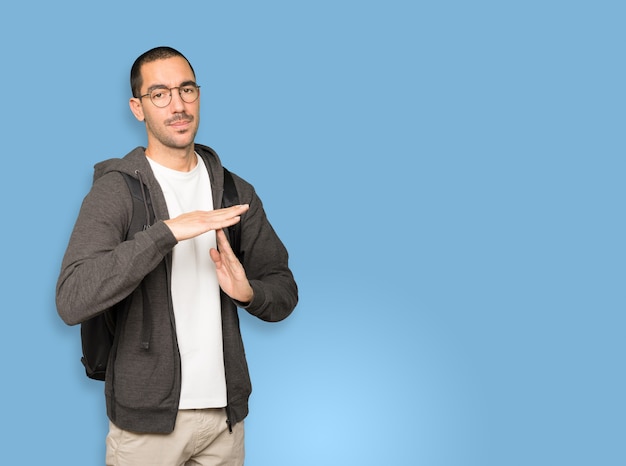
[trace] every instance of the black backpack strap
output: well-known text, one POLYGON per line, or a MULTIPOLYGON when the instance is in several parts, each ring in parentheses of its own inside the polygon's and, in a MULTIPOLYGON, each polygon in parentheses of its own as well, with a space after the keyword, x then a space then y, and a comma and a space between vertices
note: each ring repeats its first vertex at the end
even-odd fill
POLYGON ((135 233, 147 229, 154 221, 154 213, 152 207, 151 199, 148 191, 140 180, 126 173, 122 173, 130 191, 133 202, 133 213, 131 223, 125 239, 133 237, 135 233))
MULTIPOLYGON (((222 202, 222 208, 224 208, 240 204, 237 190, 231 173, 227 169, 223 167, 224 179, 224 188, 222 202)), ((240 262, 243 263, 243 251, 241 251, 241 221, 227 229, 230 245, 240 262)))
MULTIPOLYGON (((149 193, 141 179, 140 173, 136 171, 137 178, 126 173, 122 173, 130 191, 133 202, 133 213, 130 226, 127 232, 126 239, 132 238, 135 234, 148 228, 154 223, 155 215, 152 206, 151 199, 149 193)), ((141 343, 141 348, 148 350, 150 344, 152 329, 152 318, 149 305, 149 297, 146 291, 145 281, 142 281, 140 286, 144 303, 148 304, 144 304, 141 343)))

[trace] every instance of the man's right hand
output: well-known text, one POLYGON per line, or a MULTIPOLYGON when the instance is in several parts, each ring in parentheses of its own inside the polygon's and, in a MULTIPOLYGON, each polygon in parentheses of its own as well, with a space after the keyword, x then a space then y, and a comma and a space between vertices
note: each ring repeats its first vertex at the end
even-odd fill
POLYGON ((177 240, 180 241, 192 238, 211 230, 216 230, 226 228, 239 222, 242 214, 246 212, 249 208, 249 204, 245 204, 209 211, 195 211, 183 214, 172 219, 163 221, 170 229, 177 240))

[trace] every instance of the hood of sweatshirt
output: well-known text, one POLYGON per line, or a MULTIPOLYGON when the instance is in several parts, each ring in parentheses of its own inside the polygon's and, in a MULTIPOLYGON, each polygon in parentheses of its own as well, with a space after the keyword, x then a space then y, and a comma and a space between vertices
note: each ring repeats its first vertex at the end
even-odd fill
POLYGON ((113 158, 97 163, 94 167, 94 181, 108 173, 113 172, 119 172, 128 174, 134 177, 137 177, 136 171, 140 172, 150 167, 146 159, 144 147, 137 147, 122 158, 113 158))

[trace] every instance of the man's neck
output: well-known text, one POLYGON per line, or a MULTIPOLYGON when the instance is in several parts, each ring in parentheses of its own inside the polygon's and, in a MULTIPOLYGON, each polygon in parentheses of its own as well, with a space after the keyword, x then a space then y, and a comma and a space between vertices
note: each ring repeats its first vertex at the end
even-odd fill
POLYGON ((181 149, 165 147, 162 146, 157 149, 149 145, 146 149, 145 155, 161 165, 176 171, 187 172, 191 171, 197 164, 197 159, 193 145, 187 148, 181 148, 181 149))

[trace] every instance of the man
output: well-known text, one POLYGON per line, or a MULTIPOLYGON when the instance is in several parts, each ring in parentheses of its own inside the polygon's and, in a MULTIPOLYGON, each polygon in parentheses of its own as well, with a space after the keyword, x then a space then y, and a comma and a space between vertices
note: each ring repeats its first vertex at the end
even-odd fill
POLYGON ((116 304, 116 332, 105 379, 105 397, 110 426, 106 444, 106 465, 242 465, 244 456, 243 420, 247 415, 251 387, 239 326, 237 306, 266 321, 279 321, 290 315, 298 300, 297 287, 288 265, 288 253, 266 218, 262 204, 251 185, 233 174, 241 205, 220 209, 225 177, 219 158, 210 148, 194 143, 199 124, 200 91, 192 66, 180 52, 168 47, 159 47, 143 53, 132 66, 130 109, 138 120, 146 123, 147 148, 137 148, 121 159, 113 159, 96 164, 93 187, 84 200, 66 251, 57 285, 57 308, 62 320, 71 325, 82 323, 116 304), (148 228, 126 239, 133 213, 133 201, 122 172, 139 179, 149 194, 156 219, 148 228), (241 228, 240 247, 242 262, 237 258, 223 229, 239 223, 241 228))

